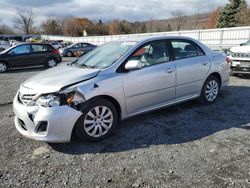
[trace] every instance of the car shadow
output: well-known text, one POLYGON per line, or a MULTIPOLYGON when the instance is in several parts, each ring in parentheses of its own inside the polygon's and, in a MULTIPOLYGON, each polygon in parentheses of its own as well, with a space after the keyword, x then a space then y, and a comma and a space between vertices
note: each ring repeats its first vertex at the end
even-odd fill
POLYGON ((158 145, 163 145, 180 144, 190 142, 201 139, 218 132, 233 128, 242 128, 249 132, 250 124, 249 108, 250 104, 250 87, 246 87, 230 86, 221 92, 216 102, 210 105, 202 105, 195 101, 192 101, 145 114, 120 122, 119 126, 112 137, 102 141, 92 143, 82 142, 74 138, 71 143, 61 144, 49 144, 53 149, 59 152, 77 155, 88 153, 95 153, 118 152, 143 148, 158 145))

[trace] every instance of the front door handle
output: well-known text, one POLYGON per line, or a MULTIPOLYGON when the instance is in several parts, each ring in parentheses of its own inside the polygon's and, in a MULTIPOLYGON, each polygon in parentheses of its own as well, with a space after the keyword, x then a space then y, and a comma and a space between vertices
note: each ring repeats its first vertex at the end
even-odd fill
POLYGON ((169 69, 165 70, 165 72, 170 74, 176 70, 172 68, 167 68, 169 69))

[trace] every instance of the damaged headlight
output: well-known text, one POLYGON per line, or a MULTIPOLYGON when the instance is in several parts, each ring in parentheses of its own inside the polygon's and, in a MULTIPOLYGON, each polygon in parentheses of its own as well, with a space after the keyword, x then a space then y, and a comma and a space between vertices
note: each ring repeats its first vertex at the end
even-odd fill
POLYGON ((66 104, 69 105, 74 105, 74 106, 84 102, 86 101, 85 97, 80 93, 73 91, 75 92, 68 93, 66 96, 66 104))
POLYGON ((33 105, 36 105, 46 107, 53 107, 63 105, 67 105, 73 107, 77 106, 77 105, 86 101, 83 95, 82 94, 75 91, 74 92, 66 93, 57 94, 59 93, 50 94, 47 94, 40 96, 36 101, 35 100, 33 105))

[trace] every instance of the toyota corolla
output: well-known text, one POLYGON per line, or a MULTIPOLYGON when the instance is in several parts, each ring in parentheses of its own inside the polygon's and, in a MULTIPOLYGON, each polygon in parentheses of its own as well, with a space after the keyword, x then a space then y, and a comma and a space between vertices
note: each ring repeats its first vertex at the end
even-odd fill
POLYGON ((197 99, 204 104, 209 104, 215 101, 221 89, 229 83, 229 62, 225 55, 213 51, 201 43, 193 39, 185 37, 176 37, 158 36, 152 37, 110 42, 95 49, 74 62, 59 66, 40 73, 30 78, 22 83, 14 99, 13 105, 15 116, 15 125, 18 131, 26 137, 42 141, 51 142, 70 142, 73 131, 81 139, 93 141, 101 140, 111 135, 114 131, 119 121, 139 114, 144 113, 171 105, 189 100, 197 99))

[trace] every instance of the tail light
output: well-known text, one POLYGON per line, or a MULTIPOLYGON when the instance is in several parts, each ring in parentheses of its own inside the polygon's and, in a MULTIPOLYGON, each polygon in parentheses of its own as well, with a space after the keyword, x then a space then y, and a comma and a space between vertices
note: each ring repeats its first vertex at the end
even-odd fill
POLYGON ((58 50, 53 50, 52 53, 59 54, 60 54, 58 50))
POLYGON ((226 57, 226 60, 229 65, 231 62, 230 58, 228 57, 226 57))

